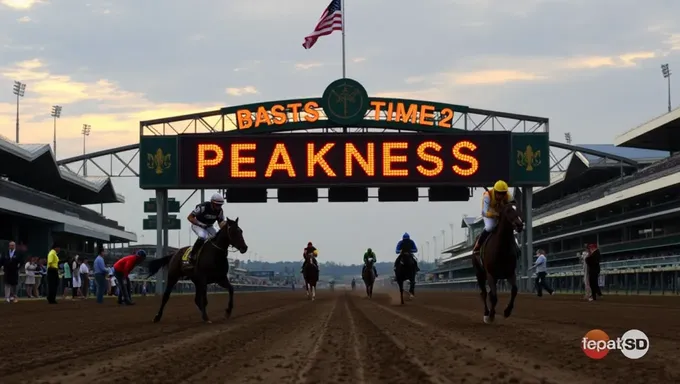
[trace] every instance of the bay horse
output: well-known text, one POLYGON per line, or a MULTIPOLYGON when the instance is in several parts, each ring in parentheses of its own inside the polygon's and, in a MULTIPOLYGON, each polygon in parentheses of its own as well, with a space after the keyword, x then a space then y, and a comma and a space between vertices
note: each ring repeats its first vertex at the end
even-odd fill
POLYGON ((407 251, 402 251, 398 257, 395 272, 395 278, 399 287, 401 304, 404 305, 404 299, 403 295, 404 291, 403 285, 406 280, 408 280, 410 284, 408 293, 409 295, 409 299, 414 299, 415 291, 416 264, 412 254, 407 251))
POLYGON ((364 282, 366 289, 367 296, 370 300, 372 297, 373 288, 376 277, 374 271, 374 261, 371 259, 369 259, 366 264, 363 268, 362 273, 362 278, 364 282))
POLYGON ((214 237, 210 238, 197 252, 193 268, 184 267, 183 256, 187 254, 189 247, 181 248, 173 254, 149 262, 149 277, 153 276, 164 266, 168 266, 168 275, 161 305, 153 320, 154 324, 161 320, 164 308, 168 301, 174 287, 183 276, 189 279, 195 284, 195 303, 201 313, 202 319, 205 323, 210 323, 206 310, 207 306, 207 285, 215 283, 228 290, 229 299, 225 314, 226 318, 230 317, 233 309, 234 289, 227 276, 229 269, 227 254, 230 246, 236 248, 241 254, 246 253, 248 248, 243 237, 243 230, 238 226, 238 218, 234 220, 227 219, 225 223, 219 230, 214 237))
POLYGON ((313 301, 315 300, 316 287, 319 277, 319 270, 318 266, 314 262, 314 257, 312 253, 306 252, 304 256, 305 262, 303 268, 303 277, 305 281, 305 286, 307 297, 313 301))
POLYGON ((512 312, 517 294, 516 268, 519 252, 514 235, 514 231, 521 232, 525 227, 515 202, 501 203, 496 227, 479 248, 479 252, 471 257, 477 281, 481 291, 481 298, 484 303, 484 322, 488 324, 494 322, 498 300, 497 291, 497 282, 503 279, 507 280, 511 286, 511 298, 504 312, 504 317, 508 318, 512 312), (487 282, 489 286, 488 294, 491 308, 487 307, 487 282))

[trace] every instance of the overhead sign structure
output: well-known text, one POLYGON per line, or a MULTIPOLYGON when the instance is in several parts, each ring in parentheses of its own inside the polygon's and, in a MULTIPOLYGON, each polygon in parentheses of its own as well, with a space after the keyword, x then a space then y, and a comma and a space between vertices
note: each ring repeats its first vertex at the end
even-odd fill
POLYGON ((321 97, 267 102, 223 108, 223 122, 234 124, 221 132, 209 134, 186 134, 174 136, 141 136, 140 141, 141 158, 140 187, 144 189, 173 188, 285 187, 290 186, 326 187, 347 185, 366 186, 487 186, 499 179, 509 180, 512 185, 549 185, 548 133, 474 132, 453 127, 470 108, 466 106, 415 100, 369 97, 364 87, 353 79, 340 79, 330 84, 321 97), (421 133, 373 133, 277 134, 273 133, 335 127, 378 128, 421 133))
POLYGON ((246 186, 273 187, 299 185, 322 187, 341 184, 378 186, 383 185, 446 185, 481 186, 509 177, 510 169, 507 163, 497 164, 498 153, 508 153, 510 146, 510 132, 476 134, 431 134, 415 135, 393 134, 307 134, 250 136, 216 135, 184 135, 179 137, 178 160, 180 164, 180 185, 191 187, 215 187, 246 186))
POLYGON ((222 114, 231 116, 236 129, 248 133, 258 132, 350 126, 358 127, 415 130, 424 131, 439 128, 452 128, 454 119, 460 114, 469 111, 467 106, 403 99, 369 97, 364 87, 359 83, 351 79, 341 79, 329 84, 321 98, 309 98, 259 103, 234 107, 222 108, 222 114))

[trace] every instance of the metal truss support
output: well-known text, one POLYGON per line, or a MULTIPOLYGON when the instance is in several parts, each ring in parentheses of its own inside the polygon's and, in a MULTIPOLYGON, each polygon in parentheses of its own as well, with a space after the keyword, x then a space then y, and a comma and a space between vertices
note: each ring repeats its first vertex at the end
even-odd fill
POLYGON ((76 174, 84 176, 101 176, 113 178, 118 177, 138 177, 139 151, 139 144, 133 144, 125 146, 99 151, 64 159, 58 161, 57 164, 65 167, 76 174), (88 170, 86 164, 94 166, 94 170, 91 166, 88 170), (88 175, 85 175, 86 168, 88 175), (96 168, 96 172, 93 172, 96 168))

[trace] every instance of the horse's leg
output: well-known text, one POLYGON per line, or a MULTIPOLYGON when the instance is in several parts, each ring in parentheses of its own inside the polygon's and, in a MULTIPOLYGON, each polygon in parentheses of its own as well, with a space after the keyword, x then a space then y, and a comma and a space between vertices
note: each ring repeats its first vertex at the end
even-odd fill
POLYGON ((162 317, 164 309, 168 301, 174 287, 177 283, 179 279, 178 273, 171 270, 168 274, 168 279, 166 282, 166 287, 163 296, 161 305, 158 311, 153 320, 154 324, 160 321, 162 317))
POLYGON ((316 286, 316 282, 315 282, 311 284, 311 288, 312 294, 311 300, 313 301, 315 300, 316 286))
POLYGON ((508 279, 508 281, 511 286, 511 297, 509 302, 507 306, 504 311, 504 317, 507 318, 511 315, 512 311, 514 308, 514 304, 517 294, 518 291, 516 279, 516 275, 513 273, 508 279))
POLYGON ((480 296, 484 304, 484 314, 483 321, 488 324, 489 321, 489 314, 490 312, 487 303, 487 287, 486 276, 483 272, 477 271, 476 277, 480 290, 480 296))
POLYGON ((412 276, 409 282, 410 284, 409 291, 409 295, 410 299, 413 299, 415 294, 415 284, 416 286, 415 280, 415 276, 412 276))
POLYGON ((400 279, 399 278, 398 282, 400 293, 400 300, 402 305, 404 304, 403 291, 404 293, 403 285, 404 281, 400 279))
POLYGON ((493 276, 487 275, 487 279, 489 284, 489 297, 491 306, 489 314, 489 323, 492 323, 494 321, 496 312, 496 306, 498 301, 497 292, 497 281, 493 276))
POLYGON ((228 278, 228 277, 225 276, 222 280, 218 281, 217 284, 224 288, 228 290, 229 295, 229 299, 227 307, 225 311, 225 317, 228 318, 230 317, 233 309, 234 289, 228 278))
POLYGON ((201 317, 204 322, 210 323, 207 313, 207 284, 203 278, 194 280, 194 282, 196 289, 195 302, 199 309, 201 313, 201 317))
POLYGON ((368 282, 364 281, 366 290, 367 297, 369 298, 371 297, 370 290, 370 284, 368 282))

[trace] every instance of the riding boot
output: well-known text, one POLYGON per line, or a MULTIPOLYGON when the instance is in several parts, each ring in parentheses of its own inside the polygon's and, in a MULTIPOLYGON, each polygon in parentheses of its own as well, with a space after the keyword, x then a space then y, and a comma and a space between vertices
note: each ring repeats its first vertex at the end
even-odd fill
POLYGON ((420 269, 418 265, 418 261, 416 260, 415 256, 413 256, 413 260, 415 264, 415 271, 418 272, 420 271, 420 269))
POLYGON ((300 274, 304 274, 304 269, 306 261, 304 262, 303 263, 301 267, 300 274))
POLYGON ((483 230, 479 237, 477 242, 473 250, 473 253, 475 253, 479 252, 480 248, 490 233, 485 230, 483 230))
POLYGON ((198 252, 203 244, 204 244, 205 240, 201 238, 197 238, 196 242, 195 243, 192 247, 191 251, 189 255, 189 264, 193 266, 194 264, 195 266, 195 261, 197 252, 198 252))

